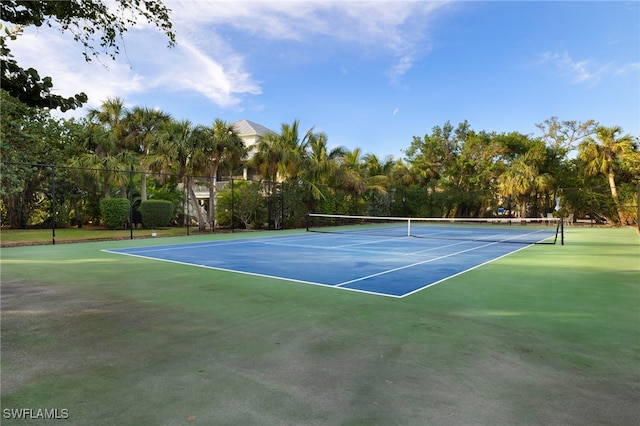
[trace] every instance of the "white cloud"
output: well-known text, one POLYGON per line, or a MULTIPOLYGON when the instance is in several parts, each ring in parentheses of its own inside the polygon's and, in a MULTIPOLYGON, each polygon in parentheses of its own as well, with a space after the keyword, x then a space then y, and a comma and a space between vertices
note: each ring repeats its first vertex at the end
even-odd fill
POLYGON ((568 77, 572 83, 579 84, 585 83, 588 84, 595 84, 599 82, 604 75, 609 73, 607 66, 599 66, 592 61, 588 60, 574 60, 567 52, 559 53, 546 52, 540 55, 543 63, 549 62, 554 65, 561 75, 568 77))
POLYGON ((149 86, 159 90, 196 92, 222 107, 228 107, 238 104, 241 100, 239 96, 243 94, 260 94, 261 90, 244 68, 243 59, 240 55, 231 53, 221 60, 217 60, 202 49, 188 41, 183 41, 172 51, 171 55, 163 56, 152 61, 153 71, 150 71, 150 77, 149 86))
MULTIPOLYGON (((416 55, 424 50, 425 32, 434 14, 446 6, 448 2, 384 1, 262 1, 214 1, 210 2, 174 0, 166 3, 172 9, 177 33, 189 32, 189 37, 197 33, 200 40, 212 36, 217 38, 216 28, 228 28, 241 31, 262 40, 285 40, 303 43, 314 43, 320 38, 326 41, 357 48, 365 48, 390 57, 393 62, 388 72, 392 81, 398 79, 412 67, 416 55)), ((232 40, 226 47, 233 47, 232 40)))
POLYGON ((596 84, 606 77, 616 77, 625 76, 629 74, 636 73, 640 70, 640 63, 636 62, 618 66, 611 64, 600 65, 591 60, 574 60, 567 52, 559 53, 545 52, 539 56, 543 63, 550 63, 554 65, 561 75, 565 76, 570 79, 572 83, 579 84, 596 84))
POLYGON ((623 66, 619 67, 614 71, 614 75, 619 76, 624 76, 632 73, 636 73, 637 74, 640 70, 640 62, 636 62, 634 63, 630 63, 623 66))
POLYGON ((249 68, 241 46, 234 45, 234 41, 223 38, 222 29, 245 32, 262 41, 277 40, 296 41, 305 44, 328 42, 355 49, 367 49, 373 54, 388 57, 391 64, 387 73, 394 83, 412 67, 422 41, 426 25, 433 12, 443 7, 447 2, 329 1, 205 1, 167 0, 178 43, 176 47, 168 50, 166 37, 153 26, 142 21, 125 33, 121 53, 115 62, 105 55, 87 64, 82 54, 82 46, 72 40, 71 35, 44 26, 38 29, 30 27, 15 41, 8 42, 12 52, 23 67, 35 67, 43 76, 52 76, 57 93, 68 96, 84 90, 89 97, 89 106, 97 106, 108 97, 118 96, 126 100, 129 96, 150 90, 191 92, 199 94, 218 106, 227 107, 238 105, 245 95, 257 95, 263 92, 249 68))
POLYGON ((67 36, 54 29, 43 27, 39 29, 25 28, 24 33, 8 45, 19 64, 24 68, 36 68, 41 78, 48 76, 52 77, 55 93, 61 96, 68 97, 80 92, 85 92, 89 97, 88 106, 97 106, 108 97, 121 97, 144 90, 144 77, 134 70, 124 61, 115 62, 106 59, 103 65, 97 60, 85 62, 80 45, 67 36))

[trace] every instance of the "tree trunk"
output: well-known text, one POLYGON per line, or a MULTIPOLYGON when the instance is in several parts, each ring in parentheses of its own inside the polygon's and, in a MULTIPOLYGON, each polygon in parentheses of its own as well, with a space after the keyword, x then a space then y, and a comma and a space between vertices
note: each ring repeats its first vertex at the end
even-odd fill
POLYGON ((208 221, 213 229, 211 230, 215 229, 216 222, 215 217, 215 209, 217 202, 216 198, 217 188, 217 165, 212 173, 209 190, 208 221))
POLYGON ((618 197, 614 174, 611 170, 608 174, 608 177, 611 194, 618 213, 619 219, 621 225, 626 225, 627 221, 626 222, 626 217, 624 212, 621 208, 618 197))
POLYGON ((141 173, 140 194, 141 201, 145 201, 147 198, 147 176, 146 172, 142 171, 141 173))
POLYGON ((214 176, 210 183, 209 193, 208 214, 208 222, 212 228, 212 231, 215 227, 215 210, 216 184, 216 180, 214 176))
POLYGON ((78 228, 82 228, 83 226, 83 221, 81 217, 80 209, 79 208, 78 201, 76 198, 72 198, 71 201, 73 210, 74 210, 76 220, 76 224, 78 228))
POLYGON ((205 219, 202 210, 203 210, 198 201, 192 186, 190 184, 188 190, 190 195, 191 207, 195 210, 196 216, 198 220, 198 225, 199 231, 205 231, 205 219))
POLYGON ((111 198, 111 193, 110 182, 107 180, 105 180, 104 185, 104 198, 111 198))
POLYGON ((527 216, 527 197, 526 195, 522 195, 521 206, 521 218, 526 218, 527 216))

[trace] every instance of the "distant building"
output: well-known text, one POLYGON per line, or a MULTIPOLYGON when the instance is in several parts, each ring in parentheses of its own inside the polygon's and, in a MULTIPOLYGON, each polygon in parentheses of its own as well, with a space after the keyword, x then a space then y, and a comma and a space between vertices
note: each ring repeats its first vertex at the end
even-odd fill
MULTIPOLYGON (((232 123, 232 126, 238 135, 243 141, 248 150, 248 158, 251 158, 256 151, 258 142, 261 137, 274 132, 262 125, 245 119, 232 123)), ((200 205, 205 205, 209 197, 209 187, 205 184, 199 183, 194 186, 194 191, 200 205)), ((245 166, 242 171, 242 175, 234 174, 233 178, 237 179, 241 178, 245 180, 258 180, 262 179, 255 169, 245 166)), ((222 189, 229 179, 229 175, 223 175, 224 171, 220 171, 222 173, 218 176, 217 185, 218 190, 222 189)))
POLYGON ((232 126, 237 133, 244 142, 247 148, 251 148, 256 145, 259 139, 264 136, 270 133, 275 133, 267 128, 261 125, 245 119, 232 123, 232 126))
MULTIPOLYGON (((244 119, 231 124, 232 126, 244 143, 248 150, 248 154, 249 158, 253 156, 257 148, 257 144, 260 138, 274 132, 266 127, 251 121, 244 119)), ((245 167, 242 175, 244 180, 251 180, 260 179, 256 171, 245 167)))

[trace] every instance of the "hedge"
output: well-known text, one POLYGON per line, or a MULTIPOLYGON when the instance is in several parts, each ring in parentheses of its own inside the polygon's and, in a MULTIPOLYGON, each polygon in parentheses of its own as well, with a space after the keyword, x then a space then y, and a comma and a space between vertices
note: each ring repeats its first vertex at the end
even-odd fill
POLYGON ((105 225, 110 228, 115 228, 120 227, 126 224, 130 213, 130 202, 128 199, 118 198, 104 198, 100 200, 100 212, 105 225))
POLYGON ((139 210, 142 216, 142 222, 145 228, 155 228, 167 226, 173 217, 174 210, 174 206, 172 202, 165 200, 145 200, 140 203, 139 210))

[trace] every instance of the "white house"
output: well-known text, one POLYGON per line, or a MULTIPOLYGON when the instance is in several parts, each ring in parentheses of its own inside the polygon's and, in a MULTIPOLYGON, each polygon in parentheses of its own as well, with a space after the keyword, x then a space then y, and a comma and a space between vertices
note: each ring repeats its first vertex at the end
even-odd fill
MULTIPOLYGON (((270 133, 274 133, 273 131, 261 125, 251 121, 244 119, 231 124, 238 135, 243 141, 248 150, 248 156, 251 157, 255 152, 257 148, 257 144, 260 138, 270 133)), ((253 174, 245 167, 243 170, 243 179, 247 180, 253 178, 253 174)))
MULTIPOLYGON (((231 124, 238 135, 243 141, 248 150, 248 157, 250 158, 255 152, 257 148, 257 144, 260 138, 270 133, 274 133, 273 131, 257 123, 244 119, 231 124)), ((208 187, 201 185, 195 185, 194 190, 196 197, 201 205, 204 205, 205 201, 209 199, 209 191, 208 187)), ((244 166, 242 173, 242 179, 247 180, 252 180, 259 177, 254 171, 244 166)), ((224 179, 217 184, 219 190, 225 183, 224 179)), ((235 180, 240 176, 234 176, 235 180)), ((228 176, 222 176, 222 178, 228 178, 228 176)))

